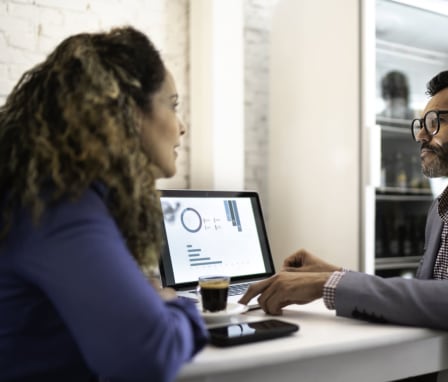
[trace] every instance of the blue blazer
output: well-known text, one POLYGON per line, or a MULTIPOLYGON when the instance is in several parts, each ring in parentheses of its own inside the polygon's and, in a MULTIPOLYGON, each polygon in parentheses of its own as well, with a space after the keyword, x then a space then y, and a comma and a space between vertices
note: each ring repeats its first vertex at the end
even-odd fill
POLYGON ((107 207, 104 188, 91 186, 77 201, 63 200, 48 207, 37 226, 27 210, 18 211, 9 235, 0 245, 0 381, 90 381, 96 376, 112 381, 173 380, 180 367, 205 345, 208 332, 196 306, 191 301, 176 299, 165 303, 150 284, 129 252, 125 240, 107 207))

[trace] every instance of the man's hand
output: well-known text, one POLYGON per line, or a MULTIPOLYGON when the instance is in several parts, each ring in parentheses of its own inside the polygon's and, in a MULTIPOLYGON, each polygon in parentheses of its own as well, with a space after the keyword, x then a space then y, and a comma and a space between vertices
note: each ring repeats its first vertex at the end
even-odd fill
POLYGON ((251 285, 245 294, 238 302, 242 304, 246 304, 254 297, 260 294, 258 301, 261 307, 266 313, 276 315, 281 314, 281 309, 286 306, 292 304, 305 304, 322 297, 323 291, 323 286, 330 276, 332 272, 288 272, 282 271, 267 279, 251 285))
POLYGON ((315 256, 303 249, 301 249, 296 252, 285 259, 284 261, 282 270, 292 272, 329 272, 340 271, 342 267, 338 267, 328 263, 315 256))

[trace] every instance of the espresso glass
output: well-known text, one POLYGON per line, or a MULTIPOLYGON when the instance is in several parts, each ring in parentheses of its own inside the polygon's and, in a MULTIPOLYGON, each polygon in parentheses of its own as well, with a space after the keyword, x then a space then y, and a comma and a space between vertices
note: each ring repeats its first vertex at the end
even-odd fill
POLYGON ((206 276, 200 276, 198 280, 198 291, 199 291, 202 303, 202 307, 204 312, 217 312, 225 310, 227 306, 228 289, 230 281, 230 277, 221 275, 208 275, 206 276))

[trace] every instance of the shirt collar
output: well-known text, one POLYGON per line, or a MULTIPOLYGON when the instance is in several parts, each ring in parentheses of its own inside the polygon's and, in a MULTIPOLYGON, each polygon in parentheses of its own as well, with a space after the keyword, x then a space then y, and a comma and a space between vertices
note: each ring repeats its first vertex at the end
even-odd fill
POLYGON ((447 186, 439 197, 438 211, 439 215, 444 222, 448 224, 448 188, 447 186))

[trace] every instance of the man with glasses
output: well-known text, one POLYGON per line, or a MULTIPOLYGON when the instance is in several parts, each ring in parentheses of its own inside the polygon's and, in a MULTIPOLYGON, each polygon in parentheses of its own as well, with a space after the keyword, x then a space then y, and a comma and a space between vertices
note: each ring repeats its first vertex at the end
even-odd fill
MULTIPOLYGON (((328 309, 335 309, 337 315, 373 321, 448 330, 448 187, 434 202, 430 209, 426 226, 425 251, 414 279, 396 278, 384 278, 359 272, 352 272, 325 262, 302 249, 285 259, 283 270, 270 278, 252 285, 240 301, 243 305, 260 293, 259 302, 263 310, 270 314, 281 314, 281 308, 292 303, 303 304, 322 297, 328 309)), ((422 119, 413 119, 411 127, 412 137, 421 145, 421 160, 423 173, 429 177, 448 176, 448 70, 434 77, 428 84, 427 94, 431 97, 425 108, 422 119)))
MULTIPOLYGON (((281 314, 281 308, 292 303, 304 304, 322 297, 326 306, 330 309, 335 309, 337 315, 365 320, 448 330, 448 187, 433 203, 429 211, 425 233, 425 251, 414 279, 394 278, 384 278, 359 272, 353 272, 327 263, 317 257, 302 249, 285 259, 283 270, 270 278, 252 285, 239 302, 245 304, 260 293, 259 302, 263 310, 270 314, 281 314)), ((425 176, 430 177, 448 176, 448 71, 444 71, 435 76, 427 85, 427 94, 431 97, 425 108, 422 119, 413 119, 411 125, 411 133, 414 140, 420 144, 422 171, 425 176)), ((437 373, 405 379, 407 381, 437 381, 437 373)))
MULTIPOLYGON (((448 105, 439 100, 442 95, 443 91, 440 91, 440 96, 432 98, 426 108, 431 107, 424 115, 423 119, 413 119, 411 126, 411 130, 414 140, 421 143, 421 150, 422 172, 428 177, 439 177, 448 175, 448 133, 447 129, 448 123, 448 110, 435 109, 438 107, 443 106, 448 109, 448 105), (443 131, 439 131, 442 127, 443 131)), ((428 94, 433 96, 432 92, 431 81, 428 85, 428 94)))

